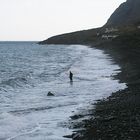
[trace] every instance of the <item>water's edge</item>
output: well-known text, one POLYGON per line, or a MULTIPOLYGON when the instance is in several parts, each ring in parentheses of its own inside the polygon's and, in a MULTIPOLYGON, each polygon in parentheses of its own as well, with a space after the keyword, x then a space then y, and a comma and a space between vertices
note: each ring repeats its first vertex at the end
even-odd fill
POLYGON ((120 67, 112 62, 112 59, 101 51, 97 49, 88 48, 87 46, 75 45, 66 46, 64 45, 55 45, 41 46, 30 43, 21 43, 16 44, 13 42, 12 44, 8 43, 3 47, 3 44, 0 44, 1 54, 0 60, 6 63, 2 63, 3 67, 1 67, 2 76, 1 89, 1 107, 0 114, 1 112, 0 125, 0 138, 10 140, 23 139, 33 140, 31 139, 41 140, 45 138, 48 140, 52 140, 66 139, 61 137, 67 134, 69 134, 74 130, 66 128, 68 127, 67 121, 71 119, 70 116, 73 116, 79 112, 85 112, 86 108, 90 108, 92 103, 96 103, 96 100, 108 97, 111 93, 122 89, 126 88, 126 85, 113 78, 113 76, 120 72, 120 67), (74 74, 74 79, 73 84, 70 84, 68 77, 69 71, 70 69, 74 74), (53 97, 47 97, 47 92, 49 91, 53 92, 56 95, 53 97), (4 68, 8 66, 7 70, 4 68), (16 123, 13 121, 16 119, 16 123), (25 52, 23 55, 23 51, 25 52))

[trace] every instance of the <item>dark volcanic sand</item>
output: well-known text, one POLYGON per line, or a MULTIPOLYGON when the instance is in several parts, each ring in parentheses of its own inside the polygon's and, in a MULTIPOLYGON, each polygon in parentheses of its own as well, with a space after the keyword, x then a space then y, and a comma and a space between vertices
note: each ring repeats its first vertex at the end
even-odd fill
MULTIPOLYGON (((96 45, 97 48, 102 49, 106 52, 104 53, 110 54, 116 63, 120 65, 121 69, 122 72, 116 77, 114 78, 119 78, 121 82, 123 82, 127 83, 128 88, 124 90, 112 94, 112 96, 108 97, 108 98, 101 101, 98 101, 95 107, 92 111, 90 110, 91 115, 91 119, 87 120, 83 120, 82 122, 78 123, 74 123, 73 127, 76 128, 80 128, 85 129, 77 132, 76 132, 71 136, 73 140, 140 140, 140 41, 133 43, 133 41, 128 39, 128 42, 123 42, 123 40, 111 41, 105 42, 99 45, 96 45)), ((76 119, 83 116, 81 115, 76 115, 78 116, 73 116, 72 119, 76 119)))

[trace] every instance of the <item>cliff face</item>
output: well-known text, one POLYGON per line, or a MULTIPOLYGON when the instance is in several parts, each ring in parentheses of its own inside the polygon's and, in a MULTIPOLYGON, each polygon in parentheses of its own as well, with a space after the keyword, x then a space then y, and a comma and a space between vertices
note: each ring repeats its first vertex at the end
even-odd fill
POLYGON ((97 35, 100 31, 100 36, 102 31, 103 30, 107 27, 119 27, 129 25, 139 25, 140 27, 140 0, 127 0, 127 1, 121 4, 115 11, 108 20, 106 24, 101 28, 88 30, 81 31, 70 33, 65 34, 52 37, 48 39, 41 42, 38 43, 40 44, 84 44, 93 42, 98 39, 97 35))
POLYGON ((118 7, 120 8, 117 8, 113 14, 112 14, 107 23, 105 26, 116 26, 129 25, 136 24, 140 23, 140 0, 127 0, 127 1, 123 3, 118 7))

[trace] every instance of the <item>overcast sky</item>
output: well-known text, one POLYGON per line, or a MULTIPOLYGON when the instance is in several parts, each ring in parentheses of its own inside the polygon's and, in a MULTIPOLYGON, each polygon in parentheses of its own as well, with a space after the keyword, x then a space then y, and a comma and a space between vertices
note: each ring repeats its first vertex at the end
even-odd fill
POLYGON ((16 40, 43 40, 54 35, 80 30, 93 28, 98 27, 99 27, 105 24, 107 20, 112 13, 121 3, 127 1, 125 0, 0 0, 0 40, 16 40))

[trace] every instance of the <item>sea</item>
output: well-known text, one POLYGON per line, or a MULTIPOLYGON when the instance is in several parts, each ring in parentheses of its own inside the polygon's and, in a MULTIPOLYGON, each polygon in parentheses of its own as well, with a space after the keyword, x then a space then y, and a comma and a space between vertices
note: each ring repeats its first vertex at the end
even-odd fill
POLYGON ((70 135, 75 129, 70 128, 68 123, 71 119, 71 116, 87 110, 93 107, 93 105, 96 101, 107 97, 111 95, 111 93, 126 88, 126 84, 121 82, 113 77, 121 71, 119 66, 113 61, 111 57, 100 50, 81 45, 38 45, 37 42, 0 42, 0 140, 67 140, 63 135, 70 135), (69 77, 70 70, 73 74, 73 82, 70 82, 69 77), (49 91, 55 95, 53 96, 47 96, 49 91))

